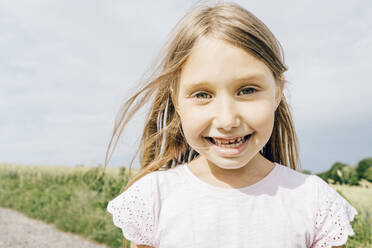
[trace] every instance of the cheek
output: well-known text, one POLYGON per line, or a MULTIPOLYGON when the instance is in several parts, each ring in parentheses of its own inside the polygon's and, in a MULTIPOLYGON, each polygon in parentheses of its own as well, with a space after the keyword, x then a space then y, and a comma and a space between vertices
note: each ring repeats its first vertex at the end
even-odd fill
POLYGON ((207 123, 206 118, 205 112, 201 111, 200 108, 195 108, 190 105, 184 104, 186 105, 180 105, 179 111, 181 122, 182 127, 184 134, 185 137, 188 142, 189 143, 193 143, 201 134, 205 127, 206 121, 207 123))
POLYGON ((245 118, 247 123, 254 129, 258 131, 263 131, 264 130, 271 129, 273 125, 274 122, 275 110, 272 103, 268 101, 259 101, 261 102, 251 103, 249 107, 242 108, 242 112, 244 117, 245 118))

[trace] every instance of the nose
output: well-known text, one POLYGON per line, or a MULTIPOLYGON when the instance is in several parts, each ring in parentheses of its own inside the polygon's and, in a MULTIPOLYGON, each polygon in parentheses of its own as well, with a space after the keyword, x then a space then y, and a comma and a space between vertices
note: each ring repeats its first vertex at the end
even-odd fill
POLYGON ((217 102, 215 111, 214 126, 218 129, 223 129, 229 132, 232 128, 239 127, 240 123, 240 119, 238 109, 235 100, 230 96, 221 96, 220 100, 218 101, 217 102))

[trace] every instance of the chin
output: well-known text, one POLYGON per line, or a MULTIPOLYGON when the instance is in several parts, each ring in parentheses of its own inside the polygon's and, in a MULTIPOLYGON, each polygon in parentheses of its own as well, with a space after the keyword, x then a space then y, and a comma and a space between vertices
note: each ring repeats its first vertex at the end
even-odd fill
POLYGON ((250 160, 238 161, 231 158, 226 158, 212 159, 208 159, 208 157, 206 157, 207 160, 214 165, 224 169, 239 169, 245 166, 250 160))

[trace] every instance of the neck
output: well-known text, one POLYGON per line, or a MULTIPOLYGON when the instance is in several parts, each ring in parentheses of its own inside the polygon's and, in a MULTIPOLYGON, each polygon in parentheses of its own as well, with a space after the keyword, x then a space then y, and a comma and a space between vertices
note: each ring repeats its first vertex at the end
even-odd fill
POLYGON ((260 154, 258 154, 242 167, 234 169, 228 169, 222 168, 212 162, 207 160, 204 156, 200 155, 191 162, 195 163, 192 166, 199 172, 201 176, 206 176, 211 175, 216 178, 221 179, 232 179, 243 178, 256 177, 265 174, 273 168, 274 164, 260 154))

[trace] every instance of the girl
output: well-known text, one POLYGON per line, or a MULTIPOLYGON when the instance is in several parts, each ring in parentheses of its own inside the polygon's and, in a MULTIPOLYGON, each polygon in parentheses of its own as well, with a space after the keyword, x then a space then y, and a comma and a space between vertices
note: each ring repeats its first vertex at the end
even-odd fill
POLYGON ((285 82, 283 74, 287 69, 284 65, 279 43, 265 25, 251 13, 236 4, 230 3, 219 3, 212 6, 198 5, 189 11, 177 25, 161 54, 158 70, 135 95, 127 101, 114 131, 117 136, 115 147, 125 125, 135 112, 154 96, 144 129, 139 149, 141 168, 138 174, 130 180, 121 194, 109 202, 107 209, 113 216, 113 223, 122 229, 124 237, 141 247, 180 248, 205 248, 278 247, 282 248, 301 247, 341 247, 354 232, 350 224, 357 212, 350 204, 318 176, 298 172, 298 153, 296 136, 290 112, 283 93, 285 82), (143 97, 134 104, 141 93, 143 97))

